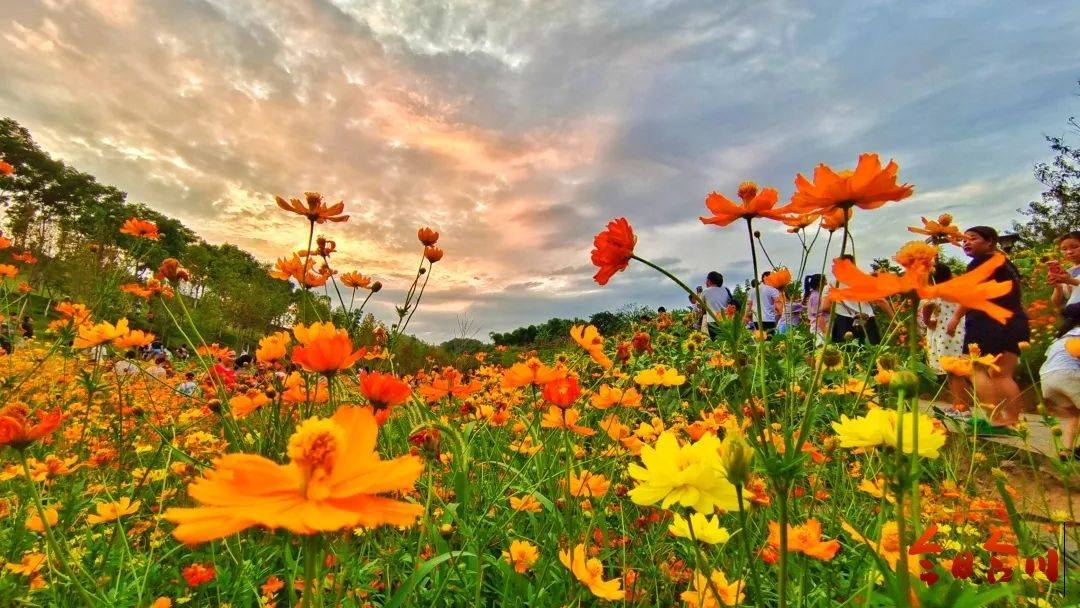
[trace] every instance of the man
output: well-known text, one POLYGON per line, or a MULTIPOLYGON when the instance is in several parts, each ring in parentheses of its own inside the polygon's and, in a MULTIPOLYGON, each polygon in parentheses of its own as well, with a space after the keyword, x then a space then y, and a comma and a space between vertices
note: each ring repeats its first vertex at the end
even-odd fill
POLYGON ((723 277, 718 271, 712 271, 707 274, 706 281, 706 287, 700 295, 707 309, 703 319, 704 329, 710 338, 715 338, 719 328, 714 318, 708 311, 714 313, 716 317, 720 317, 731 302, 731 293, 729 289, 723 286, 723 277))
POLYGON ((764 279, 772 273, 767 271, 761 275, 762 281, 752 281, 752 285, 749 291, 749 297, 744 315, 744 322, 750 324, 752 319, 756 319, 755 328, 770 334, 775 331, 779 312, 778 308, 782 305, 781 294, 779 290, 764 283, 764 279), (758 296, 759 292, 761 300, 761 318, 758 318, 758 296))

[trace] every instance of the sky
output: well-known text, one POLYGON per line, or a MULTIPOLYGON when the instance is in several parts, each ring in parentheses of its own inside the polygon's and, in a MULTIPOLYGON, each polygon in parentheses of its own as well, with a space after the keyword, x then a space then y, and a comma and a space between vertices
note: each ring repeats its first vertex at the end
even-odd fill
MULTIPOLYGON (((337 267, 372 274, 388 287, 369 306, 387 320, 413 277, 421 253, 415 230, 426 224, 440 231, 445 257, 436 267, 410 331, 431 342, 459 336, 477 337, 558 316, 575 317, 634 304, 680 306, 687 298, 656 273, 636 264, 601 288, 592 281, 591 239, 610 218, 626 216, 639 236, 637 251, 697 286, 709 270, 720 270, 731 284, 752 274, 747 237, 737 224, 724 230, 700 224, 706 194, 714 190, 733 198, 740 182, 750 179, 790 197, 796 172, 810 173, 818 162, 850 168, 863 151, 897 159, 901 180, 916 185, 911 199, 854 217, 852 229, 860 258, 892 255, 921 217, 951 211, 960 225, 987 224, 1003 229, 1042 191, 1031 175, 1034 163, 1050 159, 1044 136, 1065 134, 1067 117, 1079 113, 1080 9, 1074 2, 753 2, 582 0, 439 2, 384 0, 27 0, 0 3, 0 113, 23 123, 47 151, 190 227, 211 243, 236 243, 267 262, 306 245, 306 221, 277 209, 272 196, 295 197, 312 190, 344 202, 351 219, 320 231, 338 243, 337 267)), ((763 241, 774 263, 797 265, 800 246, 781 226, 761 225, 763 241)), ((819 245, 810 258, 818 265, 826 253, 819 245)))

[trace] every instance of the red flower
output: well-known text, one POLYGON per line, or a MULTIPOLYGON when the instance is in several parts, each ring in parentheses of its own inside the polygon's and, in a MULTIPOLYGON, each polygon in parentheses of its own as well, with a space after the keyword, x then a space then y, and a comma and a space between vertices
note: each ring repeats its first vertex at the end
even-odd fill
POLYGON ((427 246, 424 251, 424 255, 427 260, 432 264, 437 262, 442 259, 444 254, 442 249, 436 246, 427 246))
POLYGON ((38 413, 38 423, 32 424, 28 417, 29 412, 25 406, 17 405, 10 405, 0 409, 0 446, 9 445, 18 449, 25 448, 35 441, 53 432, 59 425, 63 417, 59 409, 43 414, 38 413))
POLYGON ((359 372, 359 390, 368 400, 376 410, 383 410, 400 404, 408 400, 412 393, 410 386, 392 374, 380 372, 359 372))
POLYGON ((213 564, 206 564, 194 563, 182 569, 182 574, 185 580, 190 587, 195 587, 209 582, 215 579, 216 573, 213 564))
POLYGON ((639 353, 648 352, 646 353, 653 354, 653 348, 651 344, 651 339, 650 335, 644 332, 637 332, 632 339, 632 344, 635 351, 639 353))
POLYGON ((615 273, 626 269, 633 254, 637 239, 631 226, 625 218, 618 218, 609 222, 604 230, 597 234, 594 240, 594 248, 591 253, 591 260, 599 269, 594 278, 598 284, 605 285, 615 273))
POLYGON ((439 232, 435 231, 429 227, 423 227, 418 230, 417 236, 420 242, 426 247, 434 246, 437 242, 439 237, 439 232))
POLYGON ((567 376, 553 380, 544 385, 542 395, 545 401, 564 409, 570 407, 582 393, 579 385, 577 379, 571 376, 567 376))

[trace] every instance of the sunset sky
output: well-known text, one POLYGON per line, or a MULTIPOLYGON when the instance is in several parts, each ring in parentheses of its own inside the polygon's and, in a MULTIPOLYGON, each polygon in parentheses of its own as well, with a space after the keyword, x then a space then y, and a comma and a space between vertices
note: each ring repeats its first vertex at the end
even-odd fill
MULTIPOLYGON (((386 320, 420 260, 416 229, 427 224, 440 231, 445 252, 411 329, 429 341, 456 336, 464 313, 479 336, 556 316, 574 316, 634 304, 679 306, 687 299, 654 273, 633 266, 603 289, 594 285, 589 257, 592 236, 612 217, 626 216, 639 232, 639 254, 664 264, 696 286, 714 268, 736 281, 750 276, 745 232, 701 225, 704 196, 713 189, 733 197, 740 181, 750 179, 790 196, 795 172, 810 172, 818 162, 851 167, 860 152, 875 151, 900 163, 902 180, 916 185, 916 196, 885 209, 855 216, 854 227, 861 259, 890 254, 909 237, 903 227, 948 210, 962 223, 1008 227, 1017 209, 1040 194, 1031 167, 1050 156, 1043 136, 1065 134, 1067 118, 1080 110, 1080 13, 1074 2, 947 2, 921 8, 906 2, 533 1, 454 2, 251 0, 28 0, 4 3, 0 16, 0 113, 23 123, 47 151, 186 224, 210 242, 232 242, 267 260, 304 246, 307 224, 273 205, 273 195, 295 196, 312 189, 344 202, 352 220, 323 231, 339 245, 338 267, 373 274, 387 285, 374 310, 386 320)), ((764 226, 764 239, 775 262, 796 263, 797 242, 775 226, 764 226)))

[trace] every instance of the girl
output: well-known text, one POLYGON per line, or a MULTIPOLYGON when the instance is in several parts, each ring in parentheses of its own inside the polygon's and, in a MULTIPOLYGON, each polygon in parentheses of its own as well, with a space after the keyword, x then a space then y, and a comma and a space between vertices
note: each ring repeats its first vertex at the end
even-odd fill
MULTIPOLYGON (((984 366, 975 366, 972 378, 976 398, 981 405, 991 411, 990 423, 996 426, 1011 426, 1018 421, 1021 411, 1020 390, 1014 378, 1014 373, 1019 359, 1020 343, 1028 340, 1030 336, 1027 316, 1022 304, 1020 273, 1011 261, 1007 260, 991 274, 990 280, 1012 283, 1011 291, 990 301, 1012 312, 1012 316, 1003 325, 983 312, 959 307, 950 321, 946 331, 951 336, 956 334, 961 321, 965 324, 964 347, 970 352, 971 346, 976 345, 982 354, 998 355, 997 363, 998 371, 990 370, 984 366)), ((964 235, 963 250, 972 259, 968 266, 969 272, 998 254, 998 233, 991 227, 977 226, 968 229, 964 235)))
MULTIPOLYGON (((959 356, 963 354, 965 332, 961 328, 953 335, 947 334, 946 325, 956 312, 958 305, 938 298, 933 298, 921 302, 919 320, 926 332, 926 347, 928 365, 939 377, 946 374, 940 363, 941 356, 959 356)), ((955 410, 960 411, 966 410, 969 403, 966 380, 962 377, 948 374, 947 379, 951 400, 955 410)), ((951 279, 953 274, 947 265, 937 261, 934 268, 933 281, 938 283, 951 279)))
POLYGON ((1068 351, 1069 340, 1080 340, 1080 302, 1066 306, 1063 312, 1065 325, 1057 340, 1049 346, 1046 352, 1046 359, 1040 370, 1040 381, 1043 397, 1049 410, 1062 419, 1062 442, 1067 451, 1065 457, 1080 457, 1080 453, 1075 446, 1080 408, 1080 358, 1068 351))

